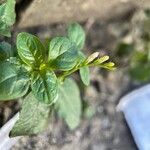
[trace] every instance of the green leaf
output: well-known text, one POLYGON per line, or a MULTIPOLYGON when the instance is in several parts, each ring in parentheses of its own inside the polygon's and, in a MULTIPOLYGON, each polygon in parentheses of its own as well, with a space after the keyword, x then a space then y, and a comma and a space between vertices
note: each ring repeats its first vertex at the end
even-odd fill
POLYGON ((87 56, 83 55, 85 54, 80 51, 78 51, 78 55, 76 67, 77 66, 81 64, 85 61, 86 57, 87 56))
POLYGON ((5 37, 10 37, 11 36, 10 27, 9 27, 5 24, 1 22, 0 23, 0 35, 7 36, 5 37))
POLYGON ((75 80, 67 79, 66 79, 64 83, 64 84, 59 86, 59 94, 58 101, 56 103, 56 108, 58 109, 58 113, 60 117, 64 118, 64 119, 70 128, 73 129, 77 127, 80 121, 81 113, 81 104, 80 93, 78 87, 74 81, 75 80))
POLYGON ((57 99, 58 93, 58 86, 57 79, 54 73, 55 72, 49 71, 44 72, 46 71, 41 72, 35 71, 31 74, 31 86, 33 93, 35 96, 37 100, 46 104, 50 104, 54 103, 57 99))
POLYGON ((19 121, 18 119, 10 133, 10 137, 20 136, 27 135, 33 135, 43 131, 46 127, 48 123, 49 119, 50 111, 50 107, 47 105, 40 102, 30 93, 24 100, 23 102, 22 109, 19 116, 19 121))
POLYGON ((15 22, 16 16, 15 12, 15 8, 16 0, 7 0, 6 4, 3 18, 6 23, 8 26, 12 26, 15 22))
MULTIPOLYGON (((82 66, 79 70, 80 76, 82 81, 85 85, 89 85, 90 81, 90 78, 89 67, 87 66, 83 67, 82 66)), ((86 59, 85 55, 80 51, 78 51, 78 60, 76 65, 78 66, 79 65, 83 63, 86 59)))
POLYGON ((0 5, 0 17, 2 17, 4 13, 6 5, 6 3, 4 3, 0 5))
POLYGON ((15 7, 16 1, 14 0, 7 0, 6 3, 2 4, 0 7, 0 34, 5 35, 3 36, 8 36, 8 38, 11 34, 10 33, 10 28, 15 22, 16 16, 15 11, 15 7))
POLYGON ((89 67, 86 66, 81 68, 80 69, 79 71, 82 82, 87 86, 90 84, 90 76, 89 67))
POLYGON ((29 87, 29 79, 26 72, 21 66, 11 63, 7 61, 0 63, 0 70, 1 68, 0 75, 0 100, 7 100, 16 99, 25 95, 29 87))
POLYGON ((45 50, 46 52, 45 48, 39 39, 35 36, 28 33, 23 33, 25 32, 18 34, 17 39, 17 45, 18 53, 21 59, 28 65, 34 67, 38 67, 43 63, 45 62, 45 50))
POLYGON ((4 61, 4 60, 8 59, 8 58, 13 56, 13 53, 11 49, 11 45, 9 43, 5 42, 1 42, 0 45, 0 61, 4 61))
MULTIPOLYGON (((87 66, 80 68, 79 71, 82 82, 86 85, 89 85, 90 81, 90 77, 89 68, 90 67, 87 66)), ((77 65, 78 65, 82 64, 85 60, 86 58, 84 54, 80 51, 78 53, 78 60, 77 65)))
POLYGON ((85 33, 81 26, 79 24, 75 23, 74 23, 70 25, 68 29, 68 36, 71 41, 75 43, 79 50, 80 50, 84 47, 85 41, 85 33))
POLYGON ((10 29, 10 27, 6 24, 2 18, 3 18, 3 16, 5 9, 6 4, 2 4, 1 6, 0 4, 0 35, 3 35, 9 37, 11 36, 10 29))
POLYGON ((53 61, 50 63, 50 65, 52 68, 64 71, 70 70, 71 69, 76 65, 78 57, 78 52, 76 48, 76 46, 72 45, 72 47, 67 51, 59 56, 53 61))
POLYGON ((52 39, 49 46, 49 60, 52 60, 56 58, 60 55, 67 51, 71 48, 72 44, 70 40, 68 38, 64 37, 57 37, 53 39, 52 39))

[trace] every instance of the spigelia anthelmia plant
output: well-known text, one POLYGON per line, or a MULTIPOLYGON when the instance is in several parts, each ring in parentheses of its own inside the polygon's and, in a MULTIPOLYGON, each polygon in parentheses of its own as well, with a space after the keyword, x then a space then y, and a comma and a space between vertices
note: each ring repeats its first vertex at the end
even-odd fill
MULTIPOLYGON (((19 117, 10 134, 10 136, 30 135, 39 133, 45 129, 50 117, 52 111, 55 110, 59 116, 63 118, 71 129, 76 128, 79 123, 81 115, 82 109, 82 102, 80 96, 80 92, 76 83, 70 76, 72 74, 78 70, 83 83, 87 86, 90 82, 89 71, 89 67, 95 66, 111 70, 115 70, 114 63, 109 61, 109 56, 100 56, 99 52, 96 52, 87 57, 82 51, 85 41, 85 33, 81 26, 77 23, 73 23, 68 28, 66 36, 61 36, 52 38, 49 43, 49 49, 44 45, 37 36, 27 33, 23 32, 18 34, 16 42, 17 51, 17 55, 13 56, 11 49, 9 45, 5 43, 1 43, 0 47, 1 52, 0 75, 0 101, 14 100, 22 97, 22 108, 20 112, 19 117)), ((10 8, 14 12, 14 0, 8 0, 6 3, 1 5, 0 13, 2 14, 2 6, 4 10, 10 8)), ((10 20, 15 17, 10 15, 15 13, 12 13, 7 15, 4 12, 5 17, 11 16, 6 21, 8 20, 8 26, 15 21, 10 20)))

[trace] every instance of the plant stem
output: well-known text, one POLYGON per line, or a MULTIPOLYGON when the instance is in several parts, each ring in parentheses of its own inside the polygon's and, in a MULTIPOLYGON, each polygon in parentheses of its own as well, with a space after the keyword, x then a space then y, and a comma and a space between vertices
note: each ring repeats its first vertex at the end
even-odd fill
MULTIPOLYGON (((95 64, 83 64, 85 63, 81 64, 77 66, 76 66, 72 69, 68 71, 64 72, 63 71, 63 75, 62 73, 58 78, 60 78, 61 82, 62 81, 68 76, 80 69, 80 68, 88 66, 89 67, 95 66, 95 64)), ((101 67, 103 67, 102 65, 101 67)))

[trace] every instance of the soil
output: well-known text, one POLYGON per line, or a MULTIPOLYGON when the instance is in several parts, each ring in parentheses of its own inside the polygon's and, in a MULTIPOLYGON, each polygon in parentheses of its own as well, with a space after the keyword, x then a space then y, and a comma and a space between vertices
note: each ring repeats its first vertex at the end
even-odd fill
MULTIPOLYGON (((134 11, 123 18, 121 17, 116 20, 111 19, 106 21, 98 20, 91 18, 84 22, 80 22, 83 26, 86 32, 87 36, 85 51, 87 55, 92 53, 95 51, 99 51, 102 53, 106 53, 110 55, 112 60, 117 62, 118 68, 116 71, 112 72, 105 71, 97 68, 91 68, 91 85, 85 89, 84 93, 82 93, 83 99, 93 106, 96 112, 92 118, 88 119, 83 118, 78 128, 73 131, 70 131, 64 122, 55 115, 51 119, 51 121, 48 128, 45 132, 33 137, 23 137, 15 144, 11 150, 77 150, 136 150, 137 148, 132 137, 129 129, 122 113, 117 111, 116 107, 119 102, 120 98, 127 93, 131 91, 141 84, 135 84, 129 77, 125 66, 128 64, 118 65, 124 60, 119 60, 114 54, 114 49, 118 42, 130 32, 130 20, 134 11)), ((46 38, 58 35, 64 35, 65 33, 66 24, 58 23, 46 25, 23 28, 18 28, 17 25, 15 27, 12 40, 15 41, 17 33, 22 31, 26 31, 37 35, 43 40, 46 38)), ((2 126, 12 115, 16 113, 19 108, 19 104, 15 102, 8 102, 6 103, 0 103, 0 126, 2 126)), ((78 74, 74 77, 78 80, 78 74)))
POLYGON ((7 121, 13 117, 16 112, 17 114, 17 112, 19 109, 19 105, 17 101, 12 101, 14 102, 10 101, 6 101, 8 102, 0 102, 0 127, 2 127, 7 121))

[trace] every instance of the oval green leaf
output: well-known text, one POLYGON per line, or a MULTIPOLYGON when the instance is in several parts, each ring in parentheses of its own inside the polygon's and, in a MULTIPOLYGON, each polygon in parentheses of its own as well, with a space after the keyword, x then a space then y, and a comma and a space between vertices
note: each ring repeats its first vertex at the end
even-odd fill
POLYGON ((84 47, 85 41, 85 33, 83 29, 79 24, 75 23, 74 23, 70 25, 68 29, 68 36, 71 41, 75 43, 79 50, 80 50, 84 47))
POLYGON ((26 72, 21 66, 16 66, 18 65, 5 61, 7 62, 4 62, 0 63, 0 69, 1 67, 0 76, 0 101, 16 99, 25 95, 26 94, 29 87, 29 80, 28 76, 26 72))
POLYGON ((8 58, 13 56, 13 51, 12 53, 11 45, 9 43, 5 42, 1 42, 0 45, 0 61, 4 61, 4 60, 8 59, 8 58))
POLYGON ((15 11, 15 7, 16 1, 14 0, 7 0, 6 3, 2 4, 0 7, 0 34, 6 36, 10 37, 11 35, 10 30, 11 26, 15 23, 16 16, 15 11))
POLYGON ((79 71, 82 82, 87 86, 90 84, 90 76, 89 67, 86 66, 81 68, 80 67, 79 71))
POLYGON ((19 121, 18 119, 10 133, 10 137, 20 136, 29 135, 33 135, 43 131, 46 127, 48 123, 49 120, 50 108, 49 106, 40 102, 30 93, 27 97, 23 100, 22 109, 19 116, 19 121))
POLYGON ((18 53, 23 62, 32 67, 39 67, 40 65, 41 64, 45 62, 45 48, 39 39, 35 36, 28 33, 23 33, 25 32, 18 34, 17 39, 17 45, 18 53))
POLYGON ((58 94, 58 87, 57 78, 55 74, 53 73, 55 72, 50 71, 42 72, 34 71, 31 76, 31 86, 34 96, 35 94, 36 99, 40 101, 41 102, 48 104, 51 104, 55 102, 57 98, 58 94))
POLYGON ((67 51, 59 56, 54 60, 50 63, 50 65, 52 68, 64 71, 70 70, 71 69, 76 65, 78 57, 78 52, 75 46, 73 44, 72 47, 67 51))
POLYGON ((64 83, 64 84, 59 86, 59 92, 58 101, 56 103, 56 107, 58 111, 59 116, 63 118, 66 122, 70 128, 71 129, 73 129, 77 127, 80 121, 81 115, 81 102, 80 93, 78 87, 74 81, 75 80, 67 79, 66 79, 64 83))
POLYGON ((57 37, 55 38, 50 41, 49 50, 49 60, 52 60, 56 58, 60 55, 69 50, 72 44, 71 43, 69 39, 65 37, 57 37))

